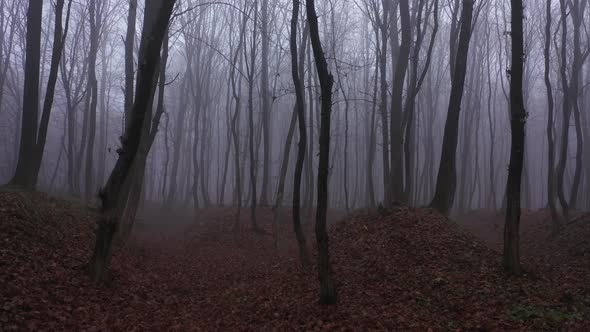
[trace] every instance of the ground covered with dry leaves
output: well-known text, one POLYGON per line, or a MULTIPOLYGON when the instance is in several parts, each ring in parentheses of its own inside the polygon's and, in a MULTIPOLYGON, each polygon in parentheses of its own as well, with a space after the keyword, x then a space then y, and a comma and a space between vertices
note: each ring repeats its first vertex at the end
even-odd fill
MULTIPOLYGON (((149 213, 150 219, 141 219, 132 238, 125 246, 116 248, 112 265, 113 281, 108 285, 94 285, 85 274, 85 264, 91 254, 96 213, 78 204, 57 199, 38 193, 0 192, 0 331, 21 330, 163 331, 306 330, 535 330, 590 330, 590 288, 585 278, 590 268, 590 218, 576 222, 557 237, 549 239, 544 233, 545 221, 524 223, 523 261, 528 272, 520 277, 507 276, 499 267, 498 230, 493 225, 503 219, 488 211, 479 211, 454 223, 427 209, 402 208, 391 211, 358 211, 340 221, 338 213, 333 213, 330 229, 331 251, 339 294, 338 306, 326 307, 317 304, 317 277, 315 271, 306 272, 299 267, 288 209, 280 214, 279 249, 275 248, 271 224, 273 214, 268 210, 259 211, 260 224, 267 234, 250 233, 247 220, 243 220, 238 235, 233 230, 235 209, 212 209, 202 212, 196 221, 169 213, 149 213)), ((308 244, 313 253, 313 225, 306 224, 308 244)), ((524 220, 545 220, 531 213, 524 220)))

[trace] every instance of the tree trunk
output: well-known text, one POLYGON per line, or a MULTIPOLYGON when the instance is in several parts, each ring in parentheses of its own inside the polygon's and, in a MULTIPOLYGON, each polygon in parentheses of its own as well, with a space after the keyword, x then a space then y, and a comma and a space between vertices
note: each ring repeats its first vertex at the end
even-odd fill
POLYGON ((442 152, 434 197, 430 206, 436 209, 443 214, 448 215, 453 204, 456 188, 456 154, 458 135, 459 118, 465 82, 467 59, 472 27, 472 19, 474 0, 463 0, 463 5, 458 49, 463 50, 458 54, 454 71, 447 118, 444 131, 442 152))
MULTIPOLYGON (((251 199, 250 213, 252 230, 256 231, 260 231, 257 224, 256 218, 257 196, 257 157, 255 153, 254 136, 254 116, 253 95, 256 59, 257 27, 255 23, 253 27, 252 46, 250 50, 250 63, 248 67, 248 106, 249 110, 248 114, 249 136, 250 177, 252 198, 251 199)), ((257 0, 254 0, 254 22, 257 22, 257 16, 258 12, 257 5, 257 0)))
POLYGON ((53 39, 54 41, 52 53, 50 71, 45 96, 40 124, 36 142, 35 153, 33 157, 30 176, 33 186, 36 186, 43 157, 50 117, 51 111, 53 104, 55 89, 57 81, 58 71, 65 41, 67 35, 71 4, 71 0, 68 3, 67 13, 65 25, 65 29, 62 28, 62 19, 64 4, 64 0, 57 0, 55 7, 55 27, 53 39))
POLYGON ((306 152, 307 136, 307 132, 305 120, 305 109, 304 88, 301 77, 299 75, 299 68, 297 46, 297 28, 300 5, 300 0, 293 0, 293 9, 291 21, 290 43, 291 63, 291 68, 292 78, 296 94, 296 106, 298 118, 299 130, 299 138, 298 151, 294 177, 293 202, 293 221, 295 234, 298 241, 301 263, 306 270, 309 266, 309 257, 307 253, 306 242, 304 234, 301 225, 300 215, 301 187, 302 170, 306 152))
POLYGON ((29 0, 29 4, 27 12, 25 64, 23 102, 23 107, 18 158, 15 174, 10 182, 13 185, 21 186, 27 189, 34 189, 35 184, 31 175, 33 166, 32 159, 35 155, 38 123, 39 79, 41 37, 43 0, 29 0))
POLYGON ((98 84, 96 74, 96 66, 99 40, 99 36, 101 28, 102 14, 101 5, 97 6, 96 0, 91 0, 89 4, 90 36, 89 66, 88 75, 88 88, 87 93, 89 93, 91 98, 89 111, 88 134, 88 145, 86 151, 85 178, 85 196, 86 202, 90 202, 92 198, 94 187, 94 147, 96 132, 96 123, 98 96, 98 84))
MULTIPOLYGON (((563 113, 561 133, 561 147, 559 155, 559 161, 557 167, 557 193, 560 204, 562 208, 564 218, 567 222, 569 215, 569 204, 564 191, 564 180, 568 157, 569 129, 571 114, 571 106, 572 102, 571 89, 568 82, 567 65, 567 42, 568 38, 567 33, 567 19, 568 15, 565 0, 560 0, 561 18, 562 25, 561 48, 560 52, 561 60, 560 72, 562 83, 562 88, 564 92, 563 101, 563 113)), ((575 64, 571 67, 575 69, 575 64)), ((574 58, 574 63, 577 61, 574 58)))
POLYGON ((269 24, 268 4, 269 0, 262 0, 261 13, 261 38, 262 42, 261 53, 261 79, 262 101, 262 125, 264 141, 263 160, 263 168, 262 185, 260 195, 260 206, 268 206, 269 169, 270 165, 270 144, 271 140, 270 133, 270 102, 269 71, 269 46, 270 42, 269 29, 269 24))
POLYGON ((505 269, 510 272, 516 274, 521 272, 519 253, 519 235, 521 182, 525 141, 525 124, 527 115, 524 106, 522 87, 523 77, 524 56, 523 33, 523 17, 524 19, 522 0, 511 0, 511 9, 512 65, 511 71, 510 90, 511 126, 512 139, 507 187, 507 205, 504 235, 504 243, 503 264, 505 269))
POLYGON ((402 126, 403 116, 403 90, 410 53, 411 39, 411 26, 408 0, 399 0, 399 7, 402 39, 396 64, 392 86, 392 98, 390 122, 391 163, 389 182, 391 198, 391 200, 385 204, 390 205, 395 202, 404 202, 404 187, 403 150, 403 130, 402 126))
MULTIPOLYGON (((390 184, 389 134, 389 125, 387 117, 387 63, 388 31, 389 11, 389 1, 385 0, 382 0, 383 10, 383 17, 379 24, 381 29, 381 41, 379 70, 380 72, 380 109, 382 129, 382 147, 383 169, 384 197, 384 203, 387 204, 391 201, 390 184)), ((397 33, 397 31, 393 29, 392 33, 397 33)))
POLYGON ((100 196, 102 203, 101 215, 97 226, 95 248, 89 264, 89 272, 95 281, 103 281, 107 276, 111 256, 113 236, 117 230, 120 217, 126 200, 120 196, 126 186, 130 186, 132 178, 130 172, 134 161, 139 150, 144 122, 150 120, 145 116, 153 100, 154 87, 160 60, 160 51, 167 29, 175 2, 175 0, 148 2, 145 10, 144 25, 140 47, 136 94, 131 116, 131 120, 126 127, 119 152, 119 157, 105 187, 101 191, 100 196))
POLYGON ((125 76, 124 99, 124 107, 125 123, 129 121, 133 103, 133 94, 134 86, 133 88, 134 78, 134 55, 133 57, 136 28, 137 4, 137 0, 129 0, 126 36, 125 41, 125 76))
POLYGON ((319 299, 321 304, 335 304, 337 300, 337 293, 333 278, 333 274, 331 266, 329 254, 328 235, 326 227, 327 208, 328 198, 328 183, 330 148, 330 124, 332 101, 333 78, 329 70, 322 47, 319 33, 318 18, 316 13, 314 0, 306 0, 307 13, 308 23, 310 27, 310 34, 311 42, 321 89, 321 112, 320 135, 319 143, 320 147, 318 173, 318 199, 316 215, 316 224, 315 228, 318 251, 318 267, 320 286, 320 295, 319 299))

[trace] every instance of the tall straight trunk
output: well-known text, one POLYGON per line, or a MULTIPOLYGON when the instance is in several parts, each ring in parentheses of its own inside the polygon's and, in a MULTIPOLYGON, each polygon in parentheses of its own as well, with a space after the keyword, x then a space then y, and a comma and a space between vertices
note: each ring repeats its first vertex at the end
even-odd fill
POLYGON ((449 64, 451 80, 454 80, 455 68, 457 61, 456 59, 458 50, 461 50, 458 47, 459 37, 460 39, 459 33, 461 26, 459 20, 459 11, 462 0, 450 0, 453 2, 449 3, 451 11, 451 20, 449 46, 449 64))
POLYGON ((448 215, 453 204, 456 188, 456 155, 458 135, 459 118, 464 90, 467 62, 467 58, 471 35, 474 0, 463 0, 463 5, 461 17, 461 25, 458 48, 462 51, 457 56, 454 71, 447 118, 444 131, 442 151, 436 186, 435 193, 431 206, 443 214, 448 215))
POLYGON ((376 119, 376 111, 378 84, 378 63, 376 63, 373 90, 373 95, 371 111, 368 132, 369 137, 368 142, 368 147, 366 168, 367 170, 366 177, 366 194, 368 207, 375 207, 376 202, 373 175, 373 171, 376 148, 376 135, 375 131, 376 119))
POLYGON ((169 152, 169 125, 170 119, 168 113, 164 112, 165 117, 164 134, 164 141, 165 157, 163 163, 163 170, 161 190, 162 202, 166 203, 166 190, 168 170, 169 158, 170 153, 169 152))
POLYGON ((96 123, 98 96, 98 84, 96 74, 96 67, 101 20, 102 20, 102 13, 96 13, 103 6, 102 3, 97 6, 97 0, 91 0, 89 4, 90 36, 90 42, 88 80, 88 92, 91 99, 90 101, 88 129, 88 145, 86 151, 85 178, 85 198, 88 203, 91 200, 94 188, 94 147, 96 132, 96 123))
MULTIPOLYGON (((389 36, 388 37, 389 17, 390 10, 389 7, 389 1, 385 0, 382 0, 383 12, 383 17, 379 23, 381 34, 381 41, 379 70, 380 74, 380 107, 382 134, 382 147, 383 169, 384 197, 385 204, 387 204, 391 201, 390 184, 389 134, 389 125, 387 111, 387 97, 388 93, 387 84, 387 52, 389 36)), ((392 33, 397 33, 397 29, 392 29, 392 33)))
POLYGON ((100 95, 100 123, 98 157, 97 178, 97 184, 102 184, 105 179, 105 171, 107 152, 108 121, 108 98, 107 94, 110 94, 110 88, 107 90, 107 79, 108 61, 106 52, 104 49, 101 55, 101 60, 102 66, 101 70, 100 95))
POLYGON ((180 157, 183 153, 182 149, 182 145, 184 137, 184 130, 187 106, 186 108, 187 93, 188 75, 191 74, 187 71, 179 89, 180 99, 180 104, 175 123, 175 129, 173 142, 174 150, 172 160, 170 180, 170 184, 168 189, 168 193, 166 197, 166 204, 169 205, 175 201, 177 192, 177 179, 180 157))
POLYGON ((32 158, 34 156, 37 138, 38 118, 39 107, 38 103, 39 97, 39 79, 41 36, 42 15, 43 1, 39 0, 29 0, 29 4, 27 12, 26 35, 25 65, 24 70, 23 107, 18 158, 15 174, 10 182, 11 184, 21 186, 29 189, 33 189, 35 185, 31 176, 32 158))
POLYGON ((328 235, 326 227, 326 223, 328 198, 328 184, 330 148, 330 124, 332 100, 333 77, 329 71, 328 65, 322 48, 314 0, 306 0, 306 4, 308 23, 310 27, 310 37, 319 80, 321 89, 321 112, 320 135, 319 141, 320 147, 318 173, 318 199, 316 215, 316 224, 315 228, 318 251, 318 267, 320 286, 320 304, 335 304, 337 300, 337 293, 333 278, 333 274, 331 266, 329 254, 328 235))
POLYGON ((271 140, 270 133, 270 106, 271 100, 269 82, 269 46, 270 42, 269 29, 269 19, 268 6, 269 0, 262 0, 261 13, 261 39, 262 43, 261 48, 261 79, 262 101, 262 126, 264 139, 262 184, 260 194, 260 205, 264 206, 268 206, 269 169, 270 165, 270 144, 271 140))
MULTIPOLYGON (((13 15, 10 25, 6 25, 7 29, 9 28, 10 32, 4 31, 3 32, 0 37, 0 114, 3 112, 2 103, 4 95, 4 90, 8 71, 10 67, 10 63, 12 54, 12 50, 14 46, 14 37, 16 33, 17 19, 16 20, 13 15), (3 48, 6 42, 7 48, 3 48), (7 36, 7 40, 5 39, 7 36)), ((0 26, 4 27, 4 21, 7 20, 4 9, 4 1, 0 5, 0 10, 1 14, 0 18, 1 24, 0 26)), ((13 1, 9 13, 14 13, 17 2, 13 1)))
POLYGON ((300 66, 300 77, 303 79, 305 71, 304 69, 305 57, 307 54, 307 66, 309 75, 307 77, 308 86, 309 114, 309 118, 308 153, 307 163, 308 165, 308 175, 307 182, 308 194, 307 192, 308 201, 306 205, 308 208, 307 220, 313 220, 313 208, 315 193, 313 164, 314 158, 314 138, 315 126, 314 113, 316 102, 314 99, 314 89, 312 85, 312 78, 313 74, 310 47, 308 47, 309 33, 309 27, 307 23, 304 28, 304 41, 302 43, 302 49, 299 60, 300 66))
POLYGON ((585 1, 575 0, 570 3, 570 9, 573 25, 573 59, 570 89, 570 96, 574 119, 576 134, 576 159, 574 175, 569 198, 569 208, 575 209, 576 207, 582 171, 583 153, 583 147, 584 143, 580 115, 580 87, 581 75, 583 67, 584 56, 581 49, 581 38, 580 34, 582 30, 582 23, 587 2, 585 1))
POLYGON ((234 166, 235 178, 236 205, 237 211, 234 227, 234 232, 239 231, 242 202, 242 183, 241 174, 243 174, 240 167, 244 163, 240 163, 240 150, 239 129, 239 125, 241 101, 241 93, 242 75, 236 83, 236 63, 240 67, 240 71, 242 66, 242 61, 239 56, 245 40, 245 31, 247 23, 247 16, 245 13, 242 18, 239 41, 235 51, 230 72, 230 79, 232 87, 232 93, 235 104, 235 109, 231 121, 231 129, 235 152, 234 166))
POLYGON ((294 177, 293 202, 293 222, 295 234, 298 242, 300 254, 301 263, 304 268, 308 268, 309 264, 309 257, 307 252, 305 236, 301 227, 300 215, 301 187, 302 170, 306 152, 307 136, 307 132, 305 120, 305 109, 304 88, 302 80, 299 74, 299 68, 297 46, 297 29, 300 4, 300 0, 293 0, 293 8, 291 20, 290 45, 291 61, 291 68, 292 78, 296 94, 296 105, 299 128, 299 138, 298 151, 294 177))
POLYGON ((507 205, 504 235, 504 243, 503 264, 505 269, 512 273, 517 274, 521 272, 519 252, 519 237, 521 182, 525 144, 525 124, 527 115, 524 108, 523 93, 523 77, 524 55, 523 30, 523 20, 524 16, 522 0, 511 0, 511 15, 512 62, 510 86, 510 100, 512 141, 511 148, 507 187, 507 205))
POLYGON ((136 30, 137 0, 129 0, 126 35, 125 40, 125 75, 124 98, 124 106, 125 124, 130 118, 130 114, 133 104, 133 95, 134 89, 133 85, 134 81, 134 55, 133 57, 135 38, 136 30))
POLYGON ((495 149, 494 145, 495 137, 495 127, 496 127, 494 118, 492 114, 492 97, 496 95, 492 91, 491 61, 491 57, 490 52, 491 52, 489 39, 490 39, 489 31, 486 29, 486 55, 487 85, 488 89, 487 108, 488 124, 490 140, 489 172, 489 180, 490 192, 488 204, 491 204, 491 207, 494 211, 498 208, 496 191, 495 170, 494 164, 495 160, 494 155, 495 149))
POLYGON ((142 132, 146 118, 146 114, 152 105, 154 89, 154 83, 157 77, 160 59, 160 51, 174 7, 175 0, 146 2, 145 16, 139 55, 140 63, 137 76, 137 85, 134 104, 132 109, 131 118, 126 127, 119 153, 119 157, 105 187, 101 190, 100 197, 102 201, 101 215, 97 226, 95 248, 89 266, 89 271, 94 280, 99 281, 106 279, 110 262, 113 237, 117 230, 120 217, 126 201, 120 194, 124 191, 124 188, 131 185, 132 176, 129 176, 132 166, 140 147, 142 132))
MULTIPOLYGON (((565 0, 560 0, 561 18, 562 25, 561 48, 560 52, 561 60, 560 72, 562 84, 562 88, 564 92, 562 109, 563 115, 562 119, 561 138, 561 145, 556 173, 557 177, 557 195, 566 221, 569 216, 569 204, 564 191, 564 182, 568 156, 569 131, 572 105, 571 89, 568 82, 567 65, 567 29, 568 25, 567 20, 568 15, 565 0)), ((575 68, 576 58, 572 67, 575 68)))
POLYGON ((403 112, 403 91, 409 59, 411 42, 411 25, 408 0, 399 0, 399 7, 401 26, 401 41, 392 84, 392 99, 390 121, 391 165, 390 163, 389 191, 391 194, 391 200, 387 204, 404 201, 403 158, 403 130, 402 126, 403 112))
MULTIPOLYGON (((254 111, 253 98, 254 82, 256 59, 256 46, 258 33, 256 23, 253 26, 252 46, 250 50, 250 56, 248 70, 248 106, 249 110, 248 114, 249 136, 250 177, 252 198, 250 208, 251 226, 253 230, 258 231, 258 228, 256 218, 257 196, 257 157, 255 153, 254 136, 254 111)), ((258 11, 257 7, 258 1, 254 0, 254 22, 257 22, 258 11)))

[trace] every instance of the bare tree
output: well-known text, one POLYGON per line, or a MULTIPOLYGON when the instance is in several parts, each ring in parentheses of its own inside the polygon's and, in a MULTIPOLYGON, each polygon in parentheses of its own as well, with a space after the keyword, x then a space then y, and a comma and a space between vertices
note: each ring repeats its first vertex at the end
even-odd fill
POLYGON ((26 49, 26 56, 24 83, 23 104, 23 110, 20 143, 17 166, 14 176, 10 182, 12 185, 16 185, 31 189, 35 186, 31 173, 33 164, 31 159, 35 154, 36 140, 37 136, 38 122, 39 79, 41 36, 42 15, 43 3, 41 0, 29 0, 29 4, 27 12, 26 49))
POLYGON ((474 0, 463 0, 463 4, 461 18, 461 25, 458 48, 462 51, 457 56, 454 71, 448 111, 443 140, 442 152, 438 174, 435 193, 431 206, 445 215, 449 213, 453 204, 456 188, 456 155, 458 135, 459 117, 465 81, 467 62, 467 57, 471 35, 473 10, 474 0))
POLYGON ((113 237, 116 232, 121 214, 126 202, 121 195, 125 186, 129 186, 132 178, 129 174, 139 149, 140 148, 142 129, 146 120, 146 113, 151 106, 154 86, 160 61, 160 49, 164 40, 175 2, 175 0, 165 1, 161 0, 148 2, 144 14, 144 24, 139 55, 140 63, 137 76, 137 84, 131 118, 125 130, 117 162, 105 186, 101 191, 100 196, 102 203, 101 213, 96 234, 96 241, 94 251, 89 264, 89 271, 94 280, 103 281, 107 276, 112 250, 112 243, 113 237))
POLYGON ((524 16, 522 0, 511 0, 511 7, 512 66, 510 72, 510 101, 512 141, 508 174, 507 191, 507 205, 504 235, 504 243, 503 264, 505 269, 512 273, 517 274, 521 272, 519 252, 519 236, 521 184, 525 144, 525 124, 527 115, 524 107, 522 83, 525 52, 523 38, 523 22, 524 16))
POLYGON ((301 263, 305 268, 309 268, 309 257, 307 252, 305 236, 302 230, 300 217, 301 183, 302 173, 306 150, 307 140, 307 133, 305 119, 305 111, 304 88, 302 80, 299 74, 300 72, 298 60, 297 43, 297 29, 300 4, 300 0, 293 0, 293 9, 291 21, 290 46, 291 58, 291 72, 296 94, 296 101, 297 115, 299 127, 299 139, 297 159, 295 168, 293 202, 293 217, 294 229, 299 246, 301 263))
POLYGON ((546 7, 546 15, 544 51, 544 80, 547 92, 547 105, 548 111, 546 132, 548 145, 548 169, 547 186, 548 204, 551 212, 553 223, 553 231, 558 232, 560 225, 560 218, 556 208, 555 201, 555 139, 553 127, 554 123, 554 106, 553 91, 550 76, 550 63, 551 41, 551 29, 552 23, 551 14, 552 2, 551 0, 547 0, 546 7))
POLYGON ((328 237, 326 227, 328 195, 328 181, 330 150, 330 122, 332 102, 332 91, 334 80, 329 70, 322 46, 319 33, 318 18, 316 12, 314 0, 306 0, 307 14, 310 30, 310 38, 312 47, 321 89, 321 112, 320 135, 319 141, 320 149, 318 171, 318 197, 315 228, 318 251, 318 266, 320 285, 320 303, 325 304, 335 304, 337 300, 337 293, 333 278, 329 254, 328 237))

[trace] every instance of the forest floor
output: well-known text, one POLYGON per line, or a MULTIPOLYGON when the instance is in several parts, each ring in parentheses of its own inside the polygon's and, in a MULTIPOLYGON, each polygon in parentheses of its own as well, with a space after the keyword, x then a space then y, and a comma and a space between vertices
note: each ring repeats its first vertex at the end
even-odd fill
MULTIPOLYGON (((40 193, 0 192, 0 331, 23 330, 156 331, 173 330, 182 331, 363 330, 586 330, 590 329, 590 286, 587 281, 590 270, 590 218, 583 217, 556 237, 548 239, 543 211, 527 212, 523 219, 523 260, 527 273, 517 277, 507 275, 500 269, 497 237, 502 228, 493 226, 503 219, 490 211, 477 211, 453 224, 431 210, 402 208, 387 212, 357 211, 338 222, 339 213, 331 213, 330 245, 339 298, 337 306, 322 306, 317 303, 317 278, 314 267, 310 273, 300 269, 288 209, 280 215, 279 249, 275 248, 272 233, 272 213, 267 209, 259 210, 259 222, 268 234, 257 234, 248 230, 247 209, 242 210, 243 219, 239 233, 232 233, 235 209, 212 209, 204 211, 197 220, 180 221, 172 214, 150 213, 150 220, 141 220, 127 246, 116 248, 112 264, 113 280, 109 285, 96 285, 86 276, 84 267, 91 254, 96 213, 78 204, 57 199, 40 193), (465 227, 484 240, 466 232, 465 227)), ((315 238, 308 222, 306 231, 309 247, 313 255, 315 238)))

